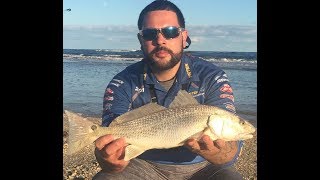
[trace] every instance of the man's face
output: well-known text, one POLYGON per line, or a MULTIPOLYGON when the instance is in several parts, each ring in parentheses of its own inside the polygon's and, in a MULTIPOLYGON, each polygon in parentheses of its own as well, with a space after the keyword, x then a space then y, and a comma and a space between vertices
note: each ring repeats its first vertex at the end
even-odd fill
MULTIPOLYGON (((173 38, 166 39, 163 34, 159 32, 157 38, 150 40, 145 40, 142 36, 138 36, 144 54, 147 59, 149 64, 155 69, 160 70, 158 71, 170 69, 176 65, 180 61, 182 54, 183 49, 186 45, 187 31, 183 30, 185 31, 181 31, 177 37, 173 38)), ((152 11, 145 15, 142 30, 147 29, 157 28, 158 29, 170 26, 180 27, 178 21, 177 16, 174 12, 170 11, 162 10, 152 11)))

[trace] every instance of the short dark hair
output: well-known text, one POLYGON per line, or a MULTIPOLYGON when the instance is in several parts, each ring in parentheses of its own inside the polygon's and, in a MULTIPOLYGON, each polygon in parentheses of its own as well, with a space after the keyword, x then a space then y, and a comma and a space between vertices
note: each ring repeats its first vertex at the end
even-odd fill
POLYGON ((143 24, 144 16, 149 12, 159 10, 166 10, 171 11, 176 13, 180 27, 186 28, 185 27, 185 21, 182 13, 178 7, 174 4, 171 2, 167 0, 155 0, 144 8, 141 12, 139 16, 138 23, 138 29, 141 30, 142 28, 142 22, 143 24))
MULTIPOLYGON (((167 0, 155 0, 144 8, 141 12, 139 16, 138 23, 138 29, 140 30, 142 29, 142 25, 145 15, 149 12, 159 10, 166 10, 171 11, 176 13, 178 20, 179 26, 183 28, 185 28, 185 20, 183 15, 181 11, 176 5, 171 2, 167 0)), ((191 44, 191 40, 188 35, 186 40, 188 44, 184 49, 187 49, 191 44)))

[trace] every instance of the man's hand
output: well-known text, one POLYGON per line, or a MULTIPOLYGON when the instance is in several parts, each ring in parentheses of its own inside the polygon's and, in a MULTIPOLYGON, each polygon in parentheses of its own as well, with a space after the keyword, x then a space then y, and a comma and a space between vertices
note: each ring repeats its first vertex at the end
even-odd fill
POLYGON ((208 161, 214 164, 223 164, 228 162, 232 160, 236 154, 238 146, 236 141, 227 141, 219 140, 212 141, 209 136, 205 135, 204 136, 203 135, 199 141, 198 141, 194 139, 190 139, 185 142, 185 146, 191 151, 198 154, 204 158, 208 161))
POLYGON ((95 142, 95 147, 96 145, 95 151, 95 155, 98 162, 100 166, 104 172, 119 172, 123 171, 126 166, 128 165, 129 161, 124 161, 124 157, 125 153, 124 148, 125 150, 126 143, 124 138, 121 138, 114 140, 114 137, 111 135, 106 135, 98 138, 95 142))

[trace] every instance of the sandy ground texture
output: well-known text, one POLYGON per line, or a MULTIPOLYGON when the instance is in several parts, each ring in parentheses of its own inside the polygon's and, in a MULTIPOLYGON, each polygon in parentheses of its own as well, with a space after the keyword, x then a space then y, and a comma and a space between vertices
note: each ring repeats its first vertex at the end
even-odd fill
MULTIPOLYGON (((66 115, 64 113, 63 124, 63 179, 68 180, 87 180, 91 179, 95 174, 101 170, 94 156, 94 146, 88 146, 79 152, 73 155, 67 156, 66 154, 68 146, 67 142, 68 140, 68 123, 66 115)), ((240 156, 235 166, 238 171, 242 174, 245 180, 257 180, 257 137, 255 132, 254 138, 244 141, 244 145, 240 156)), ((100 125, 100 118, 87 117, 87 119, 96 123, 100 125)))

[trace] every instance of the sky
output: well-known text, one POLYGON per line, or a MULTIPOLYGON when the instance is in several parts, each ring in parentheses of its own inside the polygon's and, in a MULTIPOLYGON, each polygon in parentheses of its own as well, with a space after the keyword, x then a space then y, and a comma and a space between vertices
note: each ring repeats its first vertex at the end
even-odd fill
MULTIPOLYGON (((137 21, 141 10, 154 0, 63 0, 63 49, 112 49, 135 50, 141 49, 136 35, 138 32, 137 21)), ((223 51, 246 52, 257 52, 257 0, 170 0, 177 5, 184 15, 186 29, 192 41, 191 46, 186 50, 195 51, 223 51)))

